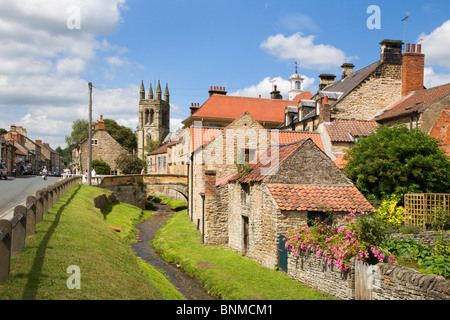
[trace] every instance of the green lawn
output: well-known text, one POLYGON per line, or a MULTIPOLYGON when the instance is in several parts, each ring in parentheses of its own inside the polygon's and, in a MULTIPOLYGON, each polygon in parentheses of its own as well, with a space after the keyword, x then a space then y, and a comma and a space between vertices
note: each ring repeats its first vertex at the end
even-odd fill
POLYGON ((12 256, 10 278, 0 286, 0 299, 50 300, 79 299, 92 300, 103 299, 107 300, 118 299, 129 300, 152 299, 184 299, 180 293, 168 282, 167 278, 152 266, 137 258, 129 245, 134 237, 134 224, 144 218, 150 217, 150 213, 133 206, 122 203, 111 206, 101 212, 93 206, 93 198, 103 193, 110 193, 106 190, 88 186, 75 186, 57 203, 36 227, 36 233, 28 237, 26 247, 12 256), (73 273, 67 273, 67 268, 72 265, 79 266, 81 289, 69 289, 66 282, 73 273), (121 232, 115 231, 108 226, 121 227, 121 232))
POLYGON ((263 267, 254 261, 246 258, 224 247, 216 246, 208 246, 201 243, 201 236, 187 215, 185 209, 174 215, 158 233, 152 243, 167 261, 179 264, 190 274, 200 279, 210 293, 224 299, 243 300, 251 300, 255 299, 262 300, 315 300, 334 299, 328 295, 318 292, 291 279, 284 273, 263 267))

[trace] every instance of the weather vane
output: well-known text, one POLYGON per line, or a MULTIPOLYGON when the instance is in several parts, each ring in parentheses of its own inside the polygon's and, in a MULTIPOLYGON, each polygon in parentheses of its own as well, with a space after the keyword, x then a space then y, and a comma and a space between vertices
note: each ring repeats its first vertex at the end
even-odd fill
POLYGON ((297 75, 298 71, 298 64, 296 60, 295 62, 295 72, 297 75))

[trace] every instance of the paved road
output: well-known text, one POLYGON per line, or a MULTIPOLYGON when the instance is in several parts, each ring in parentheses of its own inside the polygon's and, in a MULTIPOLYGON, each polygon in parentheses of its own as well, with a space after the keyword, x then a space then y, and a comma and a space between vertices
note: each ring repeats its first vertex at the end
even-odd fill
POLYGON ((27 197, 35 194, 39 190, 47 187, 57 182, 61 178, 55 177, 48 177, 47 181, 43 180, 42 176, 25 176, 21 177, 8 177, 8 180, 0 179, 0 219, 10 219, 12 216, 12 211, 15 206, 25 203, 27 197))

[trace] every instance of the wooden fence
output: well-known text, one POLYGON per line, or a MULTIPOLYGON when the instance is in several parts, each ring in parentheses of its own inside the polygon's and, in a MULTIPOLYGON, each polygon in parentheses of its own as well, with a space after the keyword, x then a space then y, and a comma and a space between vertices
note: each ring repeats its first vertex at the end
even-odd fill
POLYGON ((439 194, 433 193, 422 193, 418 194, 405 194, 404 198, 405 210, 405 224, 420 227, 425 232, 428 223, 436 222, 439 213, 445 213, 450 214, 450 194, 446 193, 439 194))
POLYGON ((81 184, 81 176, 74 176, 69 178, 61 180, 54 184, 46 188, 37 191, 35 195, 27 197, 25 206, 19 205, 14 208, 14 214, 12 220, 0 220, 0 283, 3 283, 8 278, 10 270, 10 264, 11 256, 25 246, 26 239, 27 235, 33 234, 35 231, 36 224, 42 221, 43 217, 63 195, 75 185, 81 184))

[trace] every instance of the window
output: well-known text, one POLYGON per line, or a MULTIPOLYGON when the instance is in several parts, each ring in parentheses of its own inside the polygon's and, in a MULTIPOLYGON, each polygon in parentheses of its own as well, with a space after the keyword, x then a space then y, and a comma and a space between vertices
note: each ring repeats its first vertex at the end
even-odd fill
POLYGON ((320 221, 325 221, 327 225, 332 225, 332 219, 327 213, 319 211, 308 211, 307 216, 307 224, 308 226, 312 226, 314 221, 317 219, 320 219, 320 221))
POLYGON ((295 89, 300 90, 301 90, 301 82, 300 81, 296 81, 295 84, 295 89))
POLYGON ((164 156, 163 159, 163 168, 166 168, 166 156, 164 156))
POLYGON ((92 143, 90 144, 94 145, 98 145, 98 140, 96 139, 92 139, 92 143))
POLYGON ((150 158, 150 167, 153 167, 153 158, 150 158))
POLYGON ((241 184, 242 188, 242 193, 241 191, 242 199, 242 204, 244 208, 248 208, 250 204, 250 188, 249 184, 241 184))
POLYGON ((158 170, 161 166, 161 159, 162 158, 158 157, 158 170))

